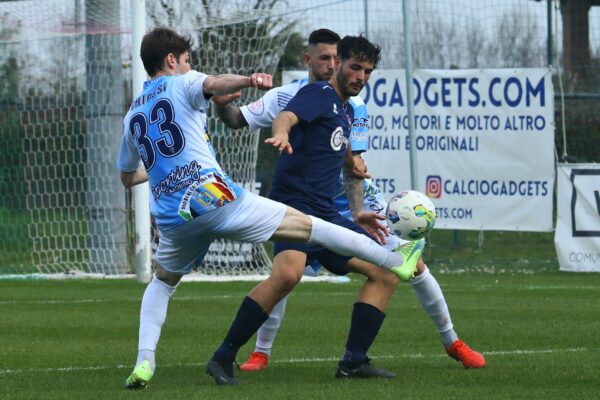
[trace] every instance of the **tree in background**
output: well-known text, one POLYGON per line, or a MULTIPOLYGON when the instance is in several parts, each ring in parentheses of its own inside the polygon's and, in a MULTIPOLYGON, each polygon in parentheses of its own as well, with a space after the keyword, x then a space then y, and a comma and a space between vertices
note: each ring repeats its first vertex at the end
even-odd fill
POLYGON ((19 94, 20 70, 18 60, 18 46, 10 43, 10 42, 18 37, 21 25, 20 21, 12 20, 7 13, 0 17, 0 76, 3 76, 0 80, 0 147, 2 151, 0 155, 0 209, 15 210, 24 207, 24 200, 13 192, 23 192, 14 183, 22 181, 23 172, 22 141, 22 129, 19 119, 19 112, 21 105, 19 94))
POLYGON ((494 37, 489 42, 487 49, 487 66, 518 67, 538 67, 546 65, 546 36, 537 19, 526 7, 525 9, 515 7, 510 11, 503 14, 498 25, 497 25, 494 37))

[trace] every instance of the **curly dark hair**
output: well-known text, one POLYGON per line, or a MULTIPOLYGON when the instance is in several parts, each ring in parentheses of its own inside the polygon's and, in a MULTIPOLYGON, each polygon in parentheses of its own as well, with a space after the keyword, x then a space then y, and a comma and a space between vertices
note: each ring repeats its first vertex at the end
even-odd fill
POLYGON ((347 60, 351 57, 354 57, 361 61, 373 62, 375 69, 381 57, 381 47, 372 43, 367 39, 361 35, 359 36, 346 36, 338 43, 337 50, 338 57, 343 61, 347 60))

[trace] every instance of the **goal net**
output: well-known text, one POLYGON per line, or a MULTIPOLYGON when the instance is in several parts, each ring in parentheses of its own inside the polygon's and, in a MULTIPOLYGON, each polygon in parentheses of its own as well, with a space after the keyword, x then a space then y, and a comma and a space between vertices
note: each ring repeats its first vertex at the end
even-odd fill
MULTIPOLYGON (((111 275, 131 273, 135 261, 133 253, 134 235, 131 194, 122 187, 115 164, 122 130, 122 119, 131 100, 131 20, 129 0, 84 0, 74 1, 42 0, 0 3, 0 93, 0 252, 0 275, 53 274, 77 273, 111 275)), ((258 1, 259 9, 253 9, 243 2, 230 1, 230 7, 222 7, 223 2, 202 2, 204 9, 191 11, 184 1, 176 3, 179 9, 164 2, 148 2, 147 26, 168 25, 194 37, 193 62, 199 70, 210 74, 229 73, 249 74, 255 70, 274 73, 290 32, 290 22, 271 15, 273 8, 266 9, 258 1)), ((230 131, 211 114, 209 124, 212 141, 225 171, 237 182, 249 189, 255 189, 256 148, 258 144, 258 131, 230 131)), ((270 269, 270 260, 262 246, 228 241, 215 241, 203 264, 195 267, 199 274, 235 275, 264 273, 270 269)), ((260 95, 254 90, 244 91, 242 101, 246 102, 260 95)))

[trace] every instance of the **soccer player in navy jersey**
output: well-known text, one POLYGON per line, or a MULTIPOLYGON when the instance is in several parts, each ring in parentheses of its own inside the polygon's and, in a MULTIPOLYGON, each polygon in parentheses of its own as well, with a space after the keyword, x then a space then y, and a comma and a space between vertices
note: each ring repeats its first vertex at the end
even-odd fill
MULTIPOLYGON (((311 82, 331 79, 334 71, 334 63, 337 53, 337 44, 340 39, 338 34, 328 29, 319 29, 312 32, 309 36, 305 60, 308 70, 308 77, 270 90, 261 98, 247 105, 237 107, 229 102, 233 99, 223 96, 216 96, 212 99, 217 105, 217 113, 229 128, 238 128, 248 126, 254 129, 270 127, 275 116, 282 110, 301 88, 311 82)), ((434 323, 441 337, 444 347, 450 356, 460 361, 466 368, 479 368, 485 366, 485 360, 481 354, 470 349, 456 334, 444 295, 436 279, 429 271, 423 260, 419 260, 416 276, 409 281, 423 307, 434 323)), ((368 140, 368 115, 366 107, 360 96, 350 97, 349 103, 354 110, 354 119, 350 134, 352 154, 355 162, 353 173, 357 178, 364 178, 364 210, 378 213, 383 221, 387 204, 383 196, 366 173, 366 169, 361 154, 367 150, 368 140)), ((255 349, 245 363, 240 365, 240 369, 246 371, 258 371, 267 367, 275 337, 283 319, 287 300, 287 296, 274 306, 267 321, 258 329, 255 349)), ((352 211, 343 186, 343 180, 340 176, 333 199, 335 209, 346 218, 352 218, 352 211)), ((389 249, 394 249, 404 242, 393 235, 386 237, 384 246, 389 249)), ((319 264, 317 260, 312 264, 319 264)))
MULTIPOLYGON (((166 316, 169 301, 182 277, 191 271, 192 266, 202 261, 212 241, 218 237, 250 242, 282 240, 320 244, 341 254, 353 255, 382 267, 381 271, 390 274, 388 268, 401 275, 413 274, 422 250, 422 243, 393 252, 383 249, 369 238, 301 212, 285 205, 247 192, 230 179, 218 164, 207 134, 206 110, 212 95, 227 95, 249 87, 268 89, 272 86, 272 76, 258 72, 249 76, 227 74, 213 76, 192 70, 189 60, 192 41, 167 28, 155 28, 143 37, 140 55, 150 79, 145 82, 143 90, 133 101, 124 119, 123 135, 117 164, 123 184, 128 187, 148 181, 151 189, 151 210, 161 233, 156 256, 158 267, 142 298, 137 359, 133 372, 125 382, 127 388, 145 388, 153 375, 155 368, 155 351, 166 316)), ((243 303, 251 309, 259 309, 261 305, 249 298, 243 303)))
MULTIPOLYGON (((276 165, 270 197, 312 215, 367 236, 367 232, 352 221, 339 215, 333 207, 332 197, 343 165, 350 170, 353 165, 348 140, 354 112, 348 104, 349 97, 358 95, 368 80, 380 57, 380 48, 363 37, 347 36, 338 43, 337 52, 340 60, 336 72, 329 81, 321 81, 304 86, 272 123, 272 137, 264 141, 282 151, 276 165)), ((377 335, 385 317, 384 310, 400 279, 407 281, 414 275, 415 270, 382 269, 371 263, 312 244, 305 245, 276 240, 273 268, 269 278, 255 287, 244 300, 225 338, 207 365, 207 372, 220 385, 234 385, 240 383, 233 375, 233 363, 240 347, 247 342, 267 318, 274 305, 291 291, 301 279, 306 262, 317 257, 324 267, 335 273, 359 272, 368 278, 360 291, 353 310, 351 326, 344 355, 337 368, 336 377, 396 377, 391 372, 375 367, 367 356, 367 351, 377 335)), ((355 220, 372 229, 381 229, 374 213, 361 213, 355 220)), ((347 191, 356 190, 358 180, 350 180, 347 191)), ((362 201, 362 197, 349 195, 350 199, 362 201)), ((422 246, 424 240, 408 244, 422 246)))

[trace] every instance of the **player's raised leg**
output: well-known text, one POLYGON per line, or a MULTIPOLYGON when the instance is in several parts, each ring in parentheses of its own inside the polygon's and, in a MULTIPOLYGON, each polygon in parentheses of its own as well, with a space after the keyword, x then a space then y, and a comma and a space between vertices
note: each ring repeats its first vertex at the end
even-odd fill
POLYGON ((400 247, 394 252, 389 251, 366 236, 315 217, 306 215, 288 206, 285 217, 275 233, 273 239, 283 241, 305 241, 318 244, 340 255, 355 257, 380 267, 390 270, 399 276, 401 280, 408 281, 415 273, 417 269, 417 262, 421 255, 424 245, 424 240, 416 241, 400 247))

